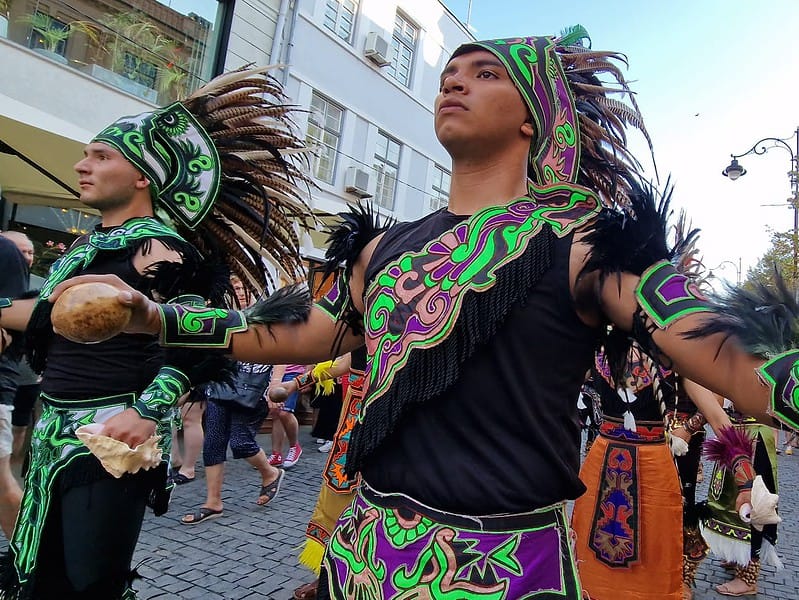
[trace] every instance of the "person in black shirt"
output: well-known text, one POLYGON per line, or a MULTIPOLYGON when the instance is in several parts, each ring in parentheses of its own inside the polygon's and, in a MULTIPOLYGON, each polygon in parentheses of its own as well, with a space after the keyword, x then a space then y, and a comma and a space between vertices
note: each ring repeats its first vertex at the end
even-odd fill
POLYGON ((293 186, 305 177, 294 162, 302 159, 304 147, 284 121, 287 108, 279 84, 261 68, 223 75, 182 102, 136 116, 123 117, 100 132, 84 149, 84 157, 75 165, 82 203, 101 212, 102 222, 92 233, 80 237, 55 264, 36 299, 27 301, 0 300, 0 326, 26 332, 32 368, 42 371, 42 416, 35 428, 21 511, 0 568, 0 595, 4 598, 34 597, 38 599, 99 598, 110 600, 135 598, 130 564, 147 505, 158 515, 165 513, 172 484, 167 481, 173 406, 191 386, 217 378, 230 361, 210 348, 164 352, 149 335, 120 334, 91 345, 79 344, 52 330, 50 297, 57 283, 78 274, 117 278, 149 298, 197 304, 234 304, 228 276, 233 270, 255 298, 269 289, 263 259, 273 250, 285 275, 297 278, 301 268, 298 247, 287 234, 284 200, 290 204, 292 215, 304 215, 301 193, 293 186), (81 426, 100 424, 100 433, 134 448, 156 436, 163 461, 155 468, 112 473, 77 436, 81 426), (266 136, 272 141, 268 156, 244 152, 266 136), (262 175, 276 159, 281 166, 268 181, 262 175), (226 123, 224 109, 237 113, 236 126, 226 123), (267 213, 274 216, 268 227, 282 237, 266 236, 267 213), (221 140, 213 140, 209 132, 225 133, 221 140), (289 146, 293 151, 284 158, 280 152, 289 146))
MULTIPOLYGON (((625 146, 624 123, 644 127, 635 106, 608 97, 599 75, 615 78, 614 92, 630 92, 614 62, 620 56, 584 47, 585 30, 576 26, 559 38, 533 37, 468 43, 456 50, 443 71, 434 109, 435 134, 453 159, 449 206, 417 221, 382 229, 367 206, 354 209, 331 236, 327 267, 345 266, 333 289, 314 308, 297 301, 297 311, 308 315, 304 323, 285 322, 285 295, 262 302, 245 313, 157 304, 118 281, 119 301, 135 310, 127 330, 157 335, 166 348, 213 342, 223 344, 236 359, 269 363, 315 363, 365 345, 368 353, 362 408, 347 451, 347 474, 363 478, 353 503, 344 510, 328 543, 317 597, 384 599, 408 597, 581 598, 582 594, 569 538, 565 504, 586 490, 579 478, 579 429, 575 399, 597 348, 604 343, 615 357, 625 358, 632 334, 646 351, 673 362, 679 371, 711 389, 738 398, 746 410, 764 418, 773 386, 754 375, 761 366, 773 381, 783 378, 792 353, 767 363, 720 332, 704 332, 689 340, 685 335, 713 317, 713 308, 670 263, 676 252, 665 241, 667 203, 655 200, 655 191, 640 181, 637 164, 625 146), (204 324, 194 332, 181 325, 199 320, 204 324)), ((776 394, 771 408, 790 417, 792 408, 776 394)), ((76 278, 61 289, 92 278, 76 278)))
MULTIPOLYGON (((2 354, 0 354, 0 526, 7 538, 10 538, 19 509, 22 492, 11 471, 10 460, 12 449, 12 423, 11 418, 19 371, 19 357, 5 351, 12 341, 12 334, 0 328, 2 354)), ((0 297, 20 297, 27 291, 29 270, 23 256, 14 243, 3 235, 0 236, 0 297)))

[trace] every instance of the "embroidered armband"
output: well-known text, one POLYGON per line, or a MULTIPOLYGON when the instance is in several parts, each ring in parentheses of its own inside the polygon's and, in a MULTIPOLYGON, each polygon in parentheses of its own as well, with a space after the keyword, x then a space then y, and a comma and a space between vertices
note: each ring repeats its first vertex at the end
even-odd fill
POLYGON ((10 298, 0 297, 0 315, 2 315, 2 309, 5 308, 9 307, 12 305, 12 301, 10 298))
POLYGON ((703 453, 706 459, 717 461, 721 465, 729 469, 732 473, 739 491, 751 489, 755 475, 752 462, 754 454, 754 442, 744 429, 735 427, 723 427, 717 433, 716 438, 706 441, 703 445, 703 453))
POLYGON ((790 350, 771 359, 761 366, 757 371, 759 376, 770 388, 770 413, 779 420, 795 430, 799 430, 799 350, 790 350))
POLYGON ((294 378, 297 383, 299 392, 302 393, 309 391, 314 384, 316 383, 316 379, 311 371, 309 371, 294 378))
POLYGON ((339 321, 343 316, 350 301, 349 282, 346 273, 342 272, 334 281, 331 288, 321 299, 316 302, 316 306, 326 314, 334 321, 339 321))
POLYGON ((162 420, 182 395, 188 392, 191 386, 188 376, 179 369, 169 366, 164 366, 159 371, 152 383, 147 387, 133 404, 132 408, 144 418, 156 421, 162 420))
POLYGON ((754 469, 751 459, 746 456, 738 456, 733 462, 731 469, 739 492, 745 490, 752 489, 753 482, 756 475, 754 469))
POLYGON ((229 347, 231 334, 248 329, 244 315, 239 311, 225 309, 200 307, 193 307, 177 304, 158 305, 162 324, 160 345, 167 347, 187 347, 225 349, 229 347))
POLYGON ((700 413, 696 413, 685 421, 684 425, 683 425, 685 429, 689 434, 693 435, 703 430, 704 426, 707 422, 706 418, 700 413))
POLYGON ((635 292, 637 302, 646 315, 651 319, 658 328, 664 329, 681 318, 692 313, 710 311, 710 307, 696 287, 686 276, 678 272, 670 262, 663 260, 648 268, 642 275, 635 292))

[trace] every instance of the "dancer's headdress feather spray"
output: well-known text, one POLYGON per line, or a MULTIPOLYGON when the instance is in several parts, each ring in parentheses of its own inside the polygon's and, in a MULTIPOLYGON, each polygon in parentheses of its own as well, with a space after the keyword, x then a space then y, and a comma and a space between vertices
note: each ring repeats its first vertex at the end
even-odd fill
POLYGON ((217 77, 182 101, 148 113, 119 119, 93 139, 113 146, 150 179, 156 211, 207 258, 226 263, 254 295, 259 296, 275 287, 261 259, 268 259, 288 281, 298 281, 304 274, 297 228, 309 228, 315 220, 305 198, 311 184, 307 172, 309 149, 297 133, 290 114, 298 108, 288 103, 279 82, 267 72, 273 67, 240 69, 217 77))

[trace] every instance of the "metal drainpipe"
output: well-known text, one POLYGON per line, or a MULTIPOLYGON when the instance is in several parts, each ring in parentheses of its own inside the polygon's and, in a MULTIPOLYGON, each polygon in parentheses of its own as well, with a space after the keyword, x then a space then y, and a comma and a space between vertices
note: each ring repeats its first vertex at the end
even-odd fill
POLYGON ((279 55, 283 37, 283 30, 285 25, 286 15, 290 1, 291 0, 281 0, 278 13, 273 41, 270 51, 268 62, 270 64, 275 64, 279 62, 279 55))
POLYGON ((290 69, 291 51, 294 44, 293 39, 297 17, 299 0, 287 0, 291 5, 291 16, 288 33, 285 55, 283 58, 283 62, 286 66, 282 71, 282 84, 284 88, 288 81, 290 69))

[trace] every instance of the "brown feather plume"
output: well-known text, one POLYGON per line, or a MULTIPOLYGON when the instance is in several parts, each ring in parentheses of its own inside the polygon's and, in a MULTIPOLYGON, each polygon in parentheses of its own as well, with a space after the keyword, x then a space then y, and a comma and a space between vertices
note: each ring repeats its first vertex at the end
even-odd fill
POLYGON ((313 228, 317 222, 306 200, 313 185, 308 173, 310 150, 299 135, 291 116, 302 109, 288 102, 279 81, 268 73, 273 67, 244 68, 221 75, 196 91, 183 101, 213 140, 220 157, 222 169, 220 192, 210 213, 193 232, 178 227, 180 234, 199 248, 204 255, 224 261, 256 298, 269 293, 276 285, 264 264, 271 263, 289 283, 305 279, 299 230, 313 228))
POLYGON ((626 206, 631 189, 630 180, 641 180, 642 170, 640 163, 627 149, 627 128, 632 127, 639 130, 645 138, 653 154, 653 146, 633 93, 628 84, 619 65, 627 68, 627 57, 620 53, 611 51, 599 51, 577 44, 556 47, 577 108, 581 139, 582 153, 578 182, 599 192, 602 202, 609 206, 626 206), (622 96, 623 100, 609 96, 622 96))

